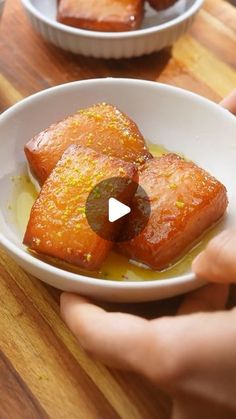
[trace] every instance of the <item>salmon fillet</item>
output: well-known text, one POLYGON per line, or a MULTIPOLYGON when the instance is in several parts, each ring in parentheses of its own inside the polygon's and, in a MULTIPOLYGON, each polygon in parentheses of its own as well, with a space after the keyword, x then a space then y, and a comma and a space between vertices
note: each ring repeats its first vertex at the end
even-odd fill
MULTIPOLYGON (((145 190, 150 200, 151 210, 151 215, 147 225, 141 234, 126 242, 120 243, 118 247, 123 254, 132 259, 140 262, 156 270, 161 270, 167 267, 181 257, 184 253, 200 236, 223 216, 228 204, 226 188, 212 176, 192 162, 185 160, 174 154, 169 154, 161 157, 152 159, 140 168, 139 183, 145 190)), ((134 233, 139 220, 142 215, 143 203, 137 191, 132 204, 132 211, 125 226, 125 230, 130 235, 134 233)))
POLYGON ((178 0, 148 0, 149 3, 151 7, 158 11, 161 11, 170 7, 174 5, 178 0))
POLYGON ((84 109, 83 109, 59 122, 54 124, 31 139, 25 146, 25 153, 32 173, 40 184, 43 184, 55 166, 65 150, 72 144, 82 145, 93 149, 106 155, 119 158, 126 161, 141 164, 152 156, 147 149, 144 139, 137 126, 128 116, 121 112, 116 107, 103 103, 84 109))
POLYGON ((97 31, 128 31, 136 29, 140 27, 143 18, 144 10, 144 0, 59 0, 58 14, 57 18, 59 22, 79 28, 97 31))
MULTIPOLYGON (((85 212, 86 201, 91 190, 102 181, 112 177, 127 178, 137 182, 138 174, 136 166, 131 163, 103 155, 85 147, 72 145, 66 151, 42 187, 41 192, 32 209, 29 221, 23 242, 31 250, 43 255, 57 258, 85 269, 94 271, 99 269, 112 245, 111 241, 106 240, 97 235, 88 224, 85 212)), ((135 183, 131 182, 114 191, 112 196, 128 205, 132 199, 137 189, 135 183)), ((103 229, 116 229, 117 225, 108 222, 107 217, 101 214, 100 221, 103 229)), ((102 196, 98 201, 98 205, 93 210, 98 213, 102 202, 102 196)))

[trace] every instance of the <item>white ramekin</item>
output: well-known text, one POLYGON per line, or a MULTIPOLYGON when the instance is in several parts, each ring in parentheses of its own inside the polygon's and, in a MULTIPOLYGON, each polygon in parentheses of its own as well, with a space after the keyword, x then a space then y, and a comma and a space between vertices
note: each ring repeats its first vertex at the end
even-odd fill
POLYGON ((188 30, 192 23, 194 18, 201 7, 204 0, 190 0, 190 5, 188 9, 177 17, 165 23, 142 29, 130 32, 108 32, 108 33, 78 29, 64 25, 49 17, 42 13, 35 5, 34 0, 21 0, 24 8, 35 30, 42 35, 44 39, 57 46, 63 49, 77 54, 81 54, 98 58, 128 58, 138 56, 155 52, 173 44, 178 39, 188 30))

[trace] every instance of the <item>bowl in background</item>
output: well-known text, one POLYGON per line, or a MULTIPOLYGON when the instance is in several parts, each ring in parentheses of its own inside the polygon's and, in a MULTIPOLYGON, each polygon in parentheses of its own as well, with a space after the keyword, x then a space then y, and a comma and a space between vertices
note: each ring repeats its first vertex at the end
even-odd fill
POLYGON ((102 32, 79 29, 62 24, 56 21, 57 0, 21 0, 24 8, 35 30, 42 35, 45 40, 63 49, 77 54, 81 54, 98 58, 128 58, 138 56, 155 52, 173 44, 181 36, 186 32, 191 25, 204 0, 180 0, 173 6, 165 11, 158 13, 147 5, 143 24, 141 29, 128 32, 102 32))
POLYGON ((228 188, 229 206, 224 228, 234 226, 236 222, 236 199, 235 176, 236 146, 236 118, 223 108, 195 94, 171 86, 139 80, 119 79, 108 78, 74 82, 48 89, 23 100, 9 109, 0 116, 0 243, 22 268, 43 281, 60 289, 76 292, 98 299, 123 302, 132 301, 145 301, 165 298, 189 291, 201 286, 203 282, 196 278, 192 272, 187 272, 183 275, 174 278, 154 281, 134 282, 122 282, 93 278, 69 272, 46 263, 30 254, 22 244, 22 235, 8 208, 12 195, 12 175, 20 174, 26 163, 23 148, 28 140, 50 124, 81 108, 104 101, 115 105, 130 116, 138 125, 145 138, 150 140, 153 144, 161 144, 170 151, 182 153, 208 171, 222 182, 228 188))

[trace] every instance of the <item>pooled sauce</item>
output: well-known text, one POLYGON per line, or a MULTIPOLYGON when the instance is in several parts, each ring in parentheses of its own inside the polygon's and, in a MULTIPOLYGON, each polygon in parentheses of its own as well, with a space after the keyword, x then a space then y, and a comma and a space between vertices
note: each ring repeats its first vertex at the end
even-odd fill
MULTIPOLYGON (((164 279, 179 276, 188 273, 191 268, 191 264, 194 258, 204 249, 211 238, 215 236, 220 228, 220 223, 204 235, 201 241, 193 248, 177 263, 162 271, 156 271, 152 270, 147 267, 141 266, 138 263, 130 261, 124 256, 117 253, 114 250, 110 252, 107 258, 99 272, 89 272, 70 265, 61 261, 57 261, 51 258, 41 256, 34 254, 34 256, 60 268, 66 270, 83 275, 106 279, 121 281, 142 281, 164 279)), ((14 202, 11 206, 20 233, 23 238, 29 218, 32 206, 38 195, 26 172, 16 179, 17 186, 14 198, 14 202)), ((151 144, 149 144, 149 150, 153 155, 158 157, 169 152, 164 147, 151 144)))

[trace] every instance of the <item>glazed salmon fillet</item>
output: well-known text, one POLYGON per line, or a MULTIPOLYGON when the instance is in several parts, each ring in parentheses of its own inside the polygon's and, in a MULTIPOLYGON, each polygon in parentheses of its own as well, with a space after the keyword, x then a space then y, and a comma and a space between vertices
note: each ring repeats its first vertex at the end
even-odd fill
POLYGON ((143 18, 144 10, 144 0, 59 0, 58 14, 57 18, 59 22, 72 26, 84 29, 99 31, 128 31, 136 29, 140 27, 143 18))
MULTIPOLYGON (((131 259, 138 261, 156 270, 161 270, 167 267, 181 257, 186 250, 190 248, 203 233, 207 229, 214 225, 223 215, 227 207, 228 202, 226 188, 212 176, 192 162, 185 160, 174 154, 168 154, 158 158, 152 159, 140 168, 139 183, 145 190, 150 200, 151 214, 149 221, 142 233, 131 240, 119 244, 119 250, 131 259)), ((142 200, 137 190, 132 206, 133 209, 128 219, 128 223, 125 227, 132 232, 134 231, 139 219, 142 215, 142 200)))
POLYGON ((170 7, 174 5, 178 0, 148 0, 149 3, 155 10, 160 11, 161 11, 170 7))
MULTIPOLYGON (((103 155, 85 147, 72 145, 66 151, 44 184, 38 198, 33 206, 23 242, 29 249, 42 255, 53 257, 88 270, 98 270, 106 257, 109 250, 112 246, 112 242, 101 238, 91 228, 87 221, 85 208, 88 196, 93 188, 102 181, 114 177, 124 177, 130 181, 121 188, 113 192, 113 197, 129 205, 138 187, 134 188, 134 184, 131 180, 138 182, 138 174, 136 166, 131 163, 103 155)), ((109 228, 107 218, 101 214, 100 221, 102 228, 109 228)), ((98 203, 93 210, 98 213, 102 197, 98 196, 98 203)), ((116 229, 115 223, 111 228, 116 229)))
POLYGON ((30 140, 25 147, 25 153, 32 173, 41 186, 43 184, 59 160, 66 149, 72 144, 82 145, 93 149, 104 154, 130 162, 141 164, 152 156, 147 149, 144 139, 135 123, 126 115, 113 106, 108 104, 102 103, 83 109, 59 122, 52 125, 30 140))

